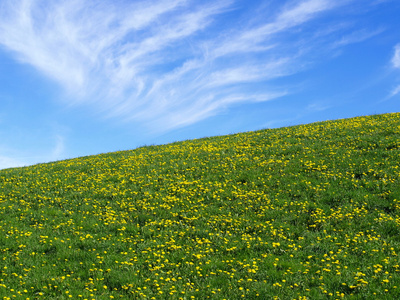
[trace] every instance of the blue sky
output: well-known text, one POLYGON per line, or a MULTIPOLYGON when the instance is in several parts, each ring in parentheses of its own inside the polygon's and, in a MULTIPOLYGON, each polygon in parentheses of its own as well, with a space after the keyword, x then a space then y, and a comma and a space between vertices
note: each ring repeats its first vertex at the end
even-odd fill
POLYGON ((191 0, 108 0, 103 1, 87 0, 1 0, 0 5, 0 169, 27 165, 169 142, 334 119, 400 111, 400 2, 396 0, 266 0, 262 1, 234 0, 201 1, 191 0))

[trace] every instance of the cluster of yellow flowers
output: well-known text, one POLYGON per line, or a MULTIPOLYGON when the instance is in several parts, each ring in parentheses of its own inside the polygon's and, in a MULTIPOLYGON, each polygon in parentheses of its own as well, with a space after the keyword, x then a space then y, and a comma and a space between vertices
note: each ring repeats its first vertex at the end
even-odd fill
POLYGON ((86 157, 23 168, 0 171, 0 295, 4 299, 148 299, 224 299, 249 298, 312 299, 330 297, 334 299, 355 295, 360 298, 400 297, 396 282, 400 281, 399 251, 400 213, 400 114, 379 115, 189 141, 86 157))

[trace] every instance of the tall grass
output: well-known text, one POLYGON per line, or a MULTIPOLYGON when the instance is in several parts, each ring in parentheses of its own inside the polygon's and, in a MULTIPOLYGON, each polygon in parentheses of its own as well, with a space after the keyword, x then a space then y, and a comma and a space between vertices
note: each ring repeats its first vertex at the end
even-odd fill
POLYGON ((284 299, 400 299, 400 114, 396 113, 325 122, 174 143, 26 167, 0 171, 0 299, 284 299))

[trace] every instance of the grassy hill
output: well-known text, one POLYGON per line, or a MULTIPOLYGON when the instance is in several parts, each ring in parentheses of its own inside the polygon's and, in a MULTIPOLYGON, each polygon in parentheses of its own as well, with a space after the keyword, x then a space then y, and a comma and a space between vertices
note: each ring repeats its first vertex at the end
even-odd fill
POLYGON ((79 158, 52 163, 0 171, 0 299, 275 299, 400 299, 400 113, 393 113, 202 139, 79 158))

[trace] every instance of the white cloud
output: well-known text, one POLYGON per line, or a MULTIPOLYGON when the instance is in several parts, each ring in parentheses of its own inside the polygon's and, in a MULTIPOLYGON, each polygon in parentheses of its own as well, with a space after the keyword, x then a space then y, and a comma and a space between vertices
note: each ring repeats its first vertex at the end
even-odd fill
POLYGON ((27 165, 26 163, 19 160, 15 159, 11 157, 5 156, 0 155, 0 170, 2 169, 18 167, 26 166, 27 165))
POLYGON ((370 31, 365 29, 352 32, 344 36, 334 44, 335 47, 343 46, 356 43, 362 42, 375 36, 385 31, 381 28, 374 30, 370 31))
MULTIPOLYGON (((47 141, 44 145, 44 149, 36 150, 36 152, 40 151, 39 155, 30 155, 32 154, 29 149, 23 149, 16 150, 16 148, 5 145, 0 144, 0 169, 20 167, 32 165, 39 162, 41 163, 45 162, 58 161, 56 160, 66 159, 66 152, 65 137, 57 133, 53 138, 47 141), (53 147, 46 148, 47 145, 53 143, 53 147)), ((39 145, 34 145, 34 147, 39 145)))
POLYGON ((326 104, 322 102, 314 102, 316 103, 312 103, 307 106, 307 110, 313 112, 320 112, 328 109, 332 107, 331 106, 326 104))
POLYGON ((242 66, 234 68, 230 68, 223 70, 214 72, 209 75, 207 81, 207 86, 213 86, 211 87, 220 86, 241 83, 252 82, 275 78, 287 75, 289 73, 284 69, 286 69, 289 61, 286 57, 278 60, 270 62, 264 65, 250 65, 242 66))
POLYGON ((279 24, 280 22, 283 26, 281 27, 291 27, 297 24, 305 22, 317 14, 323 12, 336 6, 337 5, 333 1, 325 0, 308 0, 300 2, 297 6, 291 6, 282 12, 277 19, 279 24))
POLYGON ((389 98, 397 95, 400 94, 400 85, 397 86, 397 87, 393 89, 389 96, 389 98))
POLYGON ((295 4, 288 5, 281 12, 277 14, 274 20, 266 23, 254 28, 249 28, 228 37, 223 43, 218 45, 214 51, 216 57, 234 53, 260 51, 267 51, 278 46, 274 43, 270 43, 267 41, 273 37, 273 36, 306 22, 325 10, 329 10, 336 6, 332 1, 318 0, 310 0, 306 1, 301 1, 295 4))
POLYGON ((64 137, 60 135, 57 135, 55 138, 55 144, 49 156, 48 161, 53 161, 58 160, 64 158, 65 153, 65 148, 64 137))
MULTIPOLYGON (((57 1, 3 0, 0 12, 0 44, 13 53, 19 61, 33 66, 58 83, 69 93, 72 105, 88 104, 110 117, 116 117, 122 120, 144 122, 162 130, 191 124, 212 115, 233 103, 257 101, 269 101, 287 94, 287 88, 269 87, 266 83, 264 89, 253 92, 250 85, 269 81, 301 71, 306 60, 305 55, 313 56, 312 50, 303 51, 299 45, 312 44, 310 38, 300 35, 290 38, 293 30, 298 30, 321 15, 338 7, 347 1, 310 0, 290 1, 271 10, 258 12, 260 22, 256 24, 233 18, 221 25, 218 18, 234 10, 234 0, 197 2, 193 0, 156 0, 131 3, 125 1, 63 0, 57 1)), ((63 147, 61 138, 52 156, 59 157, 63 147)), ((346 38, 342 43, 367 38, 365 34, 346 38)), ((322 29, 316 26, 315 31, 322 29)))
POLYGON ((394 68, 400 68, 400 44, 397 44, 395 47, 394 51, 394 55, 393 56, 392 61, 391 61, 394 68))
MULTIPOLYGON (((393 68, 398 69, 400 69, 400 43, 394 47, 394 53, 392 58, 391 61, 393 68)), ((397 85, 390 93, 387 98, 390 98, 396 96, 400 94, 400 85, 397 85)))

